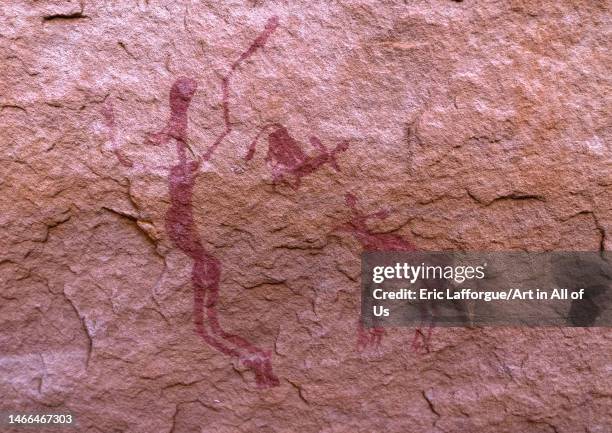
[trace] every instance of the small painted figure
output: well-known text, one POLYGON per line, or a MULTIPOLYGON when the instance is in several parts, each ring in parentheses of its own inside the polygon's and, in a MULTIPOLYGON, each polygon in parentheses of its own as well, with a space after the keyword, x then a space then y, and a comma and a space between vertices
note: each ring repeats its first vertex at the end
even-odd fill
POLYGON ((313 156, 308 155, 302 150, 302 146, 290 135, 286 127, 276 123, 265 126, 254 139, 245 158, 248 162, 253 158, 257 142, 262 134, 272 128, 272 132, 268 133, 268 150, 265 160, 271 168, 274 183, 286 182, 296 190, 299 186, 302 178, 314 172, 328 162, 336 171, 340 170, 336 160, 336 155, 347 150, 349 145, 347 141, 343 141, 332 150, 328 151, 321 141, 315 136, 310 136, 310 143, 319 153, 313 156))
MULTIPOLYGON (((373 233, 366 223, 370 219, 383 219, 389 217, 390 211, 385 209, 379 211, 371 214, 365 214, 358 209, 358 202, 356 197, 352 193, 347 193, 345 197, 346 205, 352 210, 353 216, 351 220, 339 229, 351 233, 358 241, 361 245, 364 251, 416 251, 415 245, 401 236, 393 234, 383 233, 373 233)), ((381 327, 365 328, 359 321, 357 335, 357 346, 358 350, 363 350, 370 346, 378 346, 381 342, 383 337, 386 333, 385 329, 381 327)), ((430 342, 433 329, 433 323, 429 323, 427 331, 424 332, 421 328, 416 328, 414 336, 412 346, 414 350, 418 351, 423 350, 429 353, 430 347, 430 342)))

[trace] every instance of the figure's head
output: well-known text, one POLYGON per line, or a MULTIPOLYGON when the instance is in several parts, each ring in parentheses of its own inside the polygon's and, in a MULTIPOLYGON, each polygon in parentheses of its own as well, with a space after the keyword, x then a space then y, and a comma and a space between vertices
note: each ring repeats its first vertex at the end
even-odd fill
POLYGON ((173 84, 170 93, 170 105, 173 112, 186 112, 188 106, 197 88, 197 83, 193 79, 185 77, 179 77, 173 84))
POLYGON ((188 102, 193 96, 197 88, 197 83, 193 79, 185 77, 179 77, 174 83, 171 90, 171 97, 180 98, 188 102))

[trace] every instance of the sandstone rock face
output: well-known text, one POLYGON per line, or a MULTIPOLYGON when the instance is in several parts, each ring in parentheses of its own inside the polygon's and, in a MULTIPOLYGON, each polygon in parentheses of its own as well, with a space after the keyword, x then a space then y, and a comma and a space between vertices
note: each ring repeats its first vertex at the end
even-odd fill
POLYGON ((119 432, 445 432, 603 433, 612 431, 612 333, 607 329, 435 328, 427 351, 412 349, 414 329, 366 330, 358 328, 360 255, 364 248, 443 250, 612 250, 612 126, 610 120, 610 3, 606 1, 299 1, 285 2, 18 0, 4 3, 0 12, 0 206, 0 411, 15 413, 73 413, 79 427, 38 431, 119 432))

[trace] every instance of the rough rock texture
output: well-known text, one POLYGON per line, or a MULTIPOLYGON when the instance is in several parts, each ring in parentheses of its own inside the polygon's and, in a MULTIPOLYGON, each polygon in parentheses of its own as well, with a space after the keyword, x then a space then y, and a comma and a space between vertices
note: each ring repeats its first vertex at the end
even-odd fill
POLYGON ((360 253, 364 248, 411 247, 428 250, 612 250, 612 137, 610 87, 610 3, 604 0, 412 1, 163 1, 17 0, 4 2, 0 10, 0 412, 73 412, 82 432, 445 432, 604 433, 612 431, 612 333, 607 329, 435 328, 427 351, 412 349, 414 329, 366 331, 358 327, 360 253))

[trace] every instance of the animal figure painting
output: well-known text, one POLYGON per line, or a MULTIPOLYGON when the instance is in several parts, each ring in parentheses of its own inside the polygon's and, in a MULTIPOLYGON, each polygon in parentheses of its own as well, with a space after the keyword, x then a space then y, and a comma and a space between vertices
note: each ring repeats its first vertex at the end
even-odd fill
POLYGON ((289 133, 286 127, 280 124, 271 124, 264 127, 252 142, 244 159, 248 161, 252 159, 255 153, 256 145, 261 135, 269 130, 274 129, 268 135, 268 150, 265 160, 271 167, 273 180, 274 183, 286 182, 296 190, 300 185, 302 178, 313 173, 325 164, 330 164, 336 171, 340 171, 336 158, 337 153, 346 151, 349 146, 348 141, 343 141, 332 150, 328 151, 321 141, 315 136, 310 136, 310 143, 318 153, 314 156, 309 156, 302 150, 301 146, 289 133))
MULTIPOLYGON (((345 196, 346 205, 351 209, 353 216, 349 222, 340 228, 341 230, 352 234, 362 246, 364 252, 387 251, 417 251, 416 246, 401 236, 393 234, 381 233, 373 233, 366 223, 370 219, 383 219, 389 217, 390 211, 385 209, 379 211, 371 214, 364 214, 358 207, 358 201, 355 195, 348 193, 345 196)), ((364 328, 359 321, 357 333, 357 346, 358 350, 363 350, 368 347, 380 345, 383 338, 386 333, 385 329, 381 327, 364 328)), ((417 351, 424 351, 429 352, 430 348, 430 342, 433 329, 433 323, 430 323, 426 332, 417 327, 414 336, 412 346, 417 351)))

